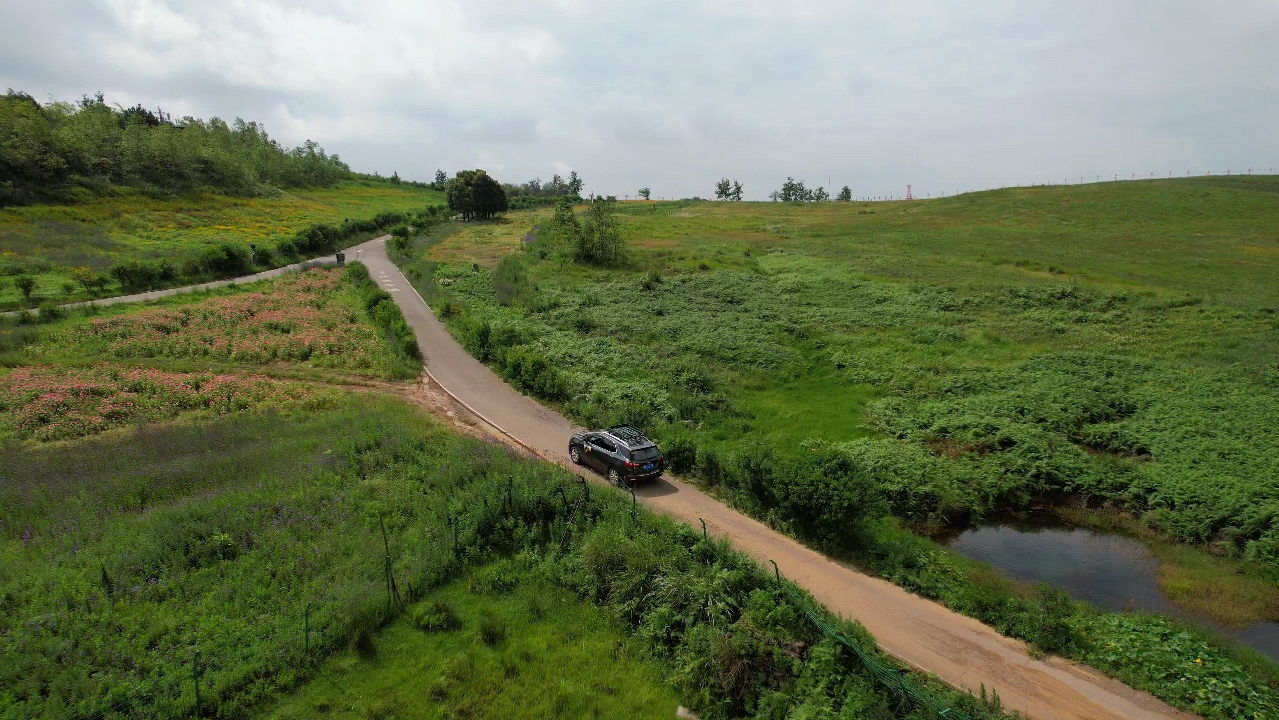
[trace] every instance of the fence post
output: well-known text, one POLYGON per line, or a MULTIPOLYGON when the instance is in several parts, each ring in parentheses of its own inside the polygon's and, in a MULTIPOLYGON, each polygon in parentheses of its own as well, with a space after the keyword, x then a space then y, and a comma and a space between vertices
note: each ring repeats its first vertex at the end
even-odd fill
POLYGON ((513 497, 513 475, 508 475, 508 488, 507 499, 508 513, 514 514, 513 497))
POLYGON ((707 528, 706 524, 703 518, 699 517, 699 520, 701 524, 703 532, 703 536, 704 542, 708 541, 707 528))
POLYGON ((569 504, 567 500, 566 495, 564 488, 562 484, 557 486, 563 503, 565 516, 565 521, 568 522, 567 517, 569 513, 569 504))
POLYGON ((775 577, 778 584, 780 585, 781 580, 780 579, 780 572, 776 563, 776 562, 771 559, 769 560, 773 566, 775 570, 775 577))
POLYGON ((391 611, 393 596, 398 596, 398 589, 395 583, 392 572, 392 560, 389 551, 389 543, 382 514, 379 511, 379 524, 384 542, 385 560, 384 568, 387 593, 387 611, 388 617, 391 611))
POLYGON ((585 500, 588 504, 590 502, 589 485, 585 477, 579 476, 578 480, 579 479, 582 484, 584 489, 584 494, 585 500))
POLYGON ((636 495, 635 491, 633 487, 628 487, 632 498, 632 503, 631 514, 633 520, 636 516, 637 506, 637 502, 636 495))
POLYGON ((304 656, 309 656, 309 615, 312 607, 312 603, 308 602, 305 607, 304 614, 304 656))

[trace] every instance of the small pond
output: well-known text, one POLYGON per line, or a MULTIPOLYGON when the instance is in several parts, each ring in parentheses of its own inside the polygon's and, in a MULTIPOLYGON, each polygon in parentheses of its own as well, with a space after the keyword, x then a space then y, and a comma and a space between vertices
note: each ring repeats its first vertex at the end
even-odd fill
POLYGON ((1164 596, 1156 583, 1156 560, 1143 543, 1127 537, 1078 528, 1054 526, 1028 522, 986 526, 966 530, 949 541, 949 547, 969 557, 997 567, 1016 579, 1055 584, 1075 598, 1109 610, 1147 610, 1178 616, 1213 629, 1238 641, 1279 662, 1279 622, 1259 622, 1243 629, 1229 628, 1181 609, 1164 596))

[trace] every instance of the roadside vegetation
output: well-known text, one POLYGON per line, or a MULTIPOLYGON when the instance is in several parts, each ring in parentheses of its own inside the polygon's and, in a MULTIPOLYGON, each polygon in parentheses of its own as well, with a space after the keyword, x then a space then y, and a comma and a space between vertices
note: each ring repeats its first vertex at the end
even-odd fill
MULTIPOLYGON (((775 526, 1048 650, 1084 660, 1178 705, 1215 718, 1273 714, 1278 683, 1273 664, 1243 650, 1225 650, 1198 631, 1156 617, 1099 613, 1063 598, 1006 584, 901 527, 927 534, 1038 505, 1087 506, 1128 518, 1149 531, 1229 560, 1230 570, 1182 575, 1184 583, 1279 589, 1279 446, 1279 322, 1278 247, 1270 229, 1279 218, 1279 180, 1255 177, 1007 190, 915 203, 618 203, 608 213, 627 245, 618 258, 581 253, 584 219, 561 209, 503 257, 465 255, 467 228, 454 237, 430 236, 401 261, 457 338, 521 389, 557 405, 586 425, 632 423, 659 437, 675 469, 775 526), (892 519, 865 516, 868 493, 879 500, 892 519), (1060 619, 1055 631, 1019 625, 1036 617, 1060 619)), ((1266 603, 1242 603, 1220 613, 1226 623, 1276 618, 1266 603)))
MULTIPOLYGON (((920 717, 918 708, 875 683, 848 650, 820 633, 798 607, 800 596, 727 546, 636 507, 616 489, 585 487, 561 468, 518 457, 502 446, 460 438, 401 401, 367 395, 346 397, 325 410, 282 416, 270 412, 147 426, 130 432, 64 443, 9 445, 0 450, 0 608, 0 711, 7 717, 238 717, 275 711, 282 717, 328 711, 431 717, 442 708, 490 712, 519 703, 551 713, 604 706, 670 714, 673 696, 708 717, 788 717, 807 712, 885 717, 920 717), (422 645, 438 647, 437 669, 402 686, 388 660, 422 645), (554 660, 558 683, 537 676, 554 660), (343 666, 371 674, 337 680, 343 666), (661 669, 655 674, 622 675, 628 667, 661 669), (604 672, 584 677, 564 672, 573 667, 604 672), (280 692, 300 691, 277 706, 280 692), (421 685, 426 695, 403 694, 421 685)), ((920 678, 935 698, 976 718, 997 716, 987 704, 920 678)), ((843 629, 872 654, 874 641, 857 627, 843 629)))

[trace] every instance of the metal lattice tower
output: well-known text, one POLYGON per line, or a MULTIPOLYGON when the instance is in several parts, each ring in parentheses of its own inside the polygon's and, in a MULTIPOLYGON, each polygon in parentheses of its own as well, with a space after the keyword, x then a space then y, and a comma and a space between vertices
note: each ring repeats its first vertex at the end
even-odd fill
POLYGON ((908 184, 906 196, 905 200, 913 200, 912 190, 912 186, 908 184))

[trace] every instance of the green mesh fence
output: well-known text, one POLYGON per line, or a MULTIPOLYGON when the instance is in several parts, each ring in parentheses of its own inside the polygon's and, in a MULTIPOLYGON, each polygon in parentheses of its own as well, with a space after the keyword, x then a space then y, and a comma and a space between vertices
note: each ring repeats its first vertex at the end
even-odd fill
POLYGON ((834 626, 803 597, 792 584, 783 583, 783 587, 788 591, 794 601, 825 636, 838 642, 851 651, 867 671, 877 682, 891 690, 904 700, 948 720, 971 720, 966 714, 939 702, 936 698, 920 689, 899 671, 879 660, 834 626))

